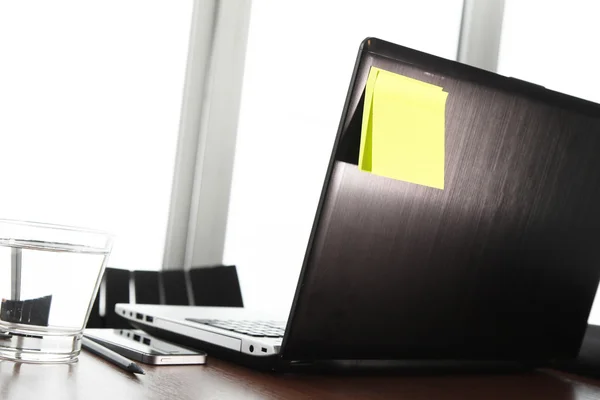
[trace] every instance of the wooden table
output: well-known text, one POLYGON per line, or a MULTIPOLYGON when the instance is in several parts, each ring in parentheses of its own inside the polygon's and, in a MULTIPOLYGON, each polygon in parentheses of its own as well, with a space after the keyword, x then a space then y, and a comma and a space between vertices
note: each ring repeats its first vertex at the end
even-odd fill
POLYGON ((148 399, 324 399, 412 399, 426 400, 447 399, 524 399, 565 400, 570 399, 585 400, 600 399, 600 381, 582 378, 550 371, 544 371, 522 374, 490 375, 410 376, 325 376, 305 374, 289 374, 281 375, 259 372, 212 358, 207 366, 144 366, 148 374, 139 376, 126 373, 101 359, 83 351, 79 362, 69 365, 46 365, 18 364, 8 361, 0 361, 0 400, 60 399, 64 400, 83 399, 87 400, 148 399))

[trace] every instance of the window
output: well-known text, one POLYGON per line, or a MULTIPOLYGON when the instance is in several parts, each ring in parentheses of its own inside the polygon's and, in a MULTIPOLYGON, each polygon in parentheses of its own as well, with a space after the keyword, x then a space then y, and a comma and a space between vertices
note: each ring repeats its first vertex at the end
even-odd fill
POLYGON ((0 120, 2 188, 0 199, 0 217, 82 226, 110 231, 117 236, 109 265, 129 269, 159 269, 162 265, 189 39, 193 1, 141 0, 86 2, 71 0, 41 1, 0 2, 0 120))
POLYGON ((551 2, 506 0, 500 52, 498 70, 501 74, 512 76, 542 85, 551 89, 600 103, 600 80, 595 73, 600 69, 600 60, 597 56, 597 39, 600 35, 600 27, 597 23, 596 18, 600 11, 600 6, 597 2, 569 1, 559 1, 551 2))
POLYGON ((250 307, 279 308, 287 311, 291 305, 338 124, 360 42, 366 37, 374 36, 452 59, 456 58, 463 4, 462 0, 442 1, 373 0, 369 1, 298 1, 253 0, 251 11, 232 186, 225 245, 225 263, 237 264, 245 304, 250 307))

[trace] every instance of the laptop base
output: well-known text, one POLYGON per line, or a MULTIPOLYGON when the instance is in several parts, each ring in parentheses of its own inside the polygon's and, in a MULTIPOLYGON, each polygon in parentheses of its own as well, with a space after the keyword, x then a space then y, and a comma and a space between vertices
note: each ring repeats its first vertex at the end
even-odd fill
POLYGON ((290 361, 284 360, 278 356, 260 357, 249 355, 186 336, 145 324, 128 320, 136 329, 140 329, 153 336, 185 346, 206 351, 209 356, 236 363, 259 371, 286 373, 286 372, 316 374, 349 375, 428 375, 473 374, 506 374, 530 372, 542 365, 524 363, 499 361, 409 360, 340 360, 290 361))
POLYGON ((251 356, 241 352, 228 349, 227 348, 179 334, 142 323, 129 320, 128 322, 137 329, 141 329, 150 335, 178 344, 196 349, 202 349, 208 353, 209 357, 213 356, 220 359, 233 362, 255 369, 266 371, 273 371, 281 369, 281 358, 278 356, 251 356))

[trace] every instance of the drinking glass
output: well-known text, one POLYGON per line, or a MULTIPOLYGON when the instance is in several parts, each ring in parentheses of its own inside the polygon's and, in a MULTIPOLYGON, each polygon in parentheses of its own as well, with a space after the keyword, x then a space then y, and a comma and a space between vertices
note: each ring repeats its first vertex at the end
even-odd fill
POLYGON ((0 219, 0 358, 18 361, 45 363, 54 362, 68 362, 76 360, 80 352, 82 332, 87 322, 112 247, 113 239, 111 235, 100 231, 48 224, 0 219))

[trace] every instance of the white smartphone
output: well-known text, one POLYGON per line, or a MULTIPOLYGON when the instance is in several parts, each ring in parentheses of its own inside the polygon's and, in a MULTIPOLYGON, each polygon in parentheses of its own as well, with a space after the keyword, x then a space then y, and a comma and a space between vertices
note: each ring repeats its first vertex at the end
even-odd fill
POLYGON ((85 329, 83 335, 88 338, 103 345, 108 348, 132 360, 139 361, 146 364, 162 365, 205 364, 207 355, 205 352, 186 348, 151 336, 140 330, 126 329, 85 329))

